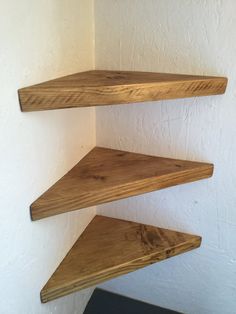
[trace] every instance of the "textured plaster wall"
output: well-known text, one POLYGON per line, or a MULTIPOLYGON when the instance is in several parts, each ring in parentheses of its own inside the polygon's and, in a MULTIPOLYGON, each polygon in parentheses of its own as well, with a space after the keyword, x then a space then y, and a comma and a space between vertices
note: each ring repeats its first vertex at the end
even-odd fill
POLYGON ((34 200, 72 167, 95 145, 95 109, 78 109, 25 113, 20 112, 17 96, 18 88, 71 73, 93 68, 94 63, 93 28, 93 2, 88 0, 45 0, 37 1, 23 0, 19 1, 7 0, 0 0, 0 171, 1 175, 0 186, 0 314, 29 314, 54 313, 61 314, 82 313, 91 292, 89 289, 42 305, 39 298, 40 290, 74 242, 95 214, 95 209, 91 208, 46 219, 36 222, 30 222, 29 205, 34 200))
POLYGON ((114 0, 95 0, 96 60, 96 69, 107 69, 134 70, 174 72, 196 74, 223 75, 229 78, 227 93, 222 96, 198 98, 98 108, 96 112, 97 120, 97 145, 156 155, 215 163, 215 173, 212 179, 163 190, 136 197, 99 206, 99 213, 202 235, 203 239, 202 247, 198 250, 171 259, 108 282, 102 285, 106 289, 187 313, 202 314, 234 314, 236 310, 236 144, 236 75, 236 1, 232 0, 114 0))

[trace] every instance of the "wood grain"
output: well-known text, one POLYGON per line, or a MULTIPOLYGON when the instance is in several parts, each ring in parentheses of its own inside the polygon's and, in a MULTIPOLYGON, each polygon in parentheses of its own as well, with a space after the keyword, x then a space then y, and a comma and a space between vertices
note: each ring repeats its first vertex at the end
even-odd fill
POLYGON ((112 201, 161 189, 206 178, 212 176, 213 168, 212 164, 156 157, 99 147, 95 147, 92 151, 85 156, 80 162, 31 205, 31 214, 32 220, 40 219, 54 215, 78 209, 112 201))
POLYGON ((32 86, 20 89, 18 92, 22 111, 35 111, 77 107, 92 106, 109 105, 150 101, 212 95, 222 94, 226 91, 227 79, 223 77, 201 76, 186 75, 159 73, 145 72, 113 71, 103 71, 95 70, 74 74, 32 86))
POLYGON ((42 302, 47 302, 54 299, 118 276, 124 274, 134 271, 138 269, 154 263, 199 247, 201 243, 201 237, 132 222, 100 216, 96 216, 83 233, 66 256, 52 276, 44 287, 41 292, 41 298, 42 302))

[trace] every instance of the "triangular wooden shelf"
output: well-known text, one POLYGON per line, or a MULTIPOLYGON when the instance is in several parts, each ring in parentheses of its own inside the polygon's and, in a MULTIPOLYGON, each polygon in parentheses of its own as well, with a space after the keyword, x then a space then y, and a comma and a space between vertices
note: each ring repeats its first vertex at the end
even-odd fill
POLYGON ((201 243, 201 237, 174 231, 141 224, 117 219, 100 216, 96 216, 88 226, 69 252, 59 266, 55 272, 41 291, 41 299, 43 303, 79 290, 99 283, 114 277, 134 271, 138 269, 154 263, 199 247, 201 243))
POLYGON ((223 94, 225 91, 227 83, 227 79, 223 77, 201 76, 186 75, 159 73, 145 72, 111 71, 104 71, 94 70, 67 76, 25 88, 19 89, 19 98, 22 111, 34 111, 78 107, 108 105, 130 103, 168 99, 184 98, 189 97, 223 94))
POLYGON ((161 189, 210 177, 213 172, 213 166, 212 164, 156 157, 99 147, 95 147, 72 169, 31 205, 31 214, 32 220, 35 220, 62 213, 108 202, 161 189))

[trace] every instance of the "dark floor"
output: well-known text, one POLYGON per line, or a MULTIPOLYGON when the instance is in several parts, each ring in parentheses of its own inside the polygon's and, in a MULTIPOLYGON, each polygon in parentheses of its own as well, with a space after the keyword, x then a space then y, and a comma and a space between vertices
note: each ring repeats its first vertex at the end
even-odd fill
POLYGON ((83 314, 181 314, 167 309, 166 309, 155 306, 142 302, 122 296, 100 289, 95 289, 95 290, 83 314))

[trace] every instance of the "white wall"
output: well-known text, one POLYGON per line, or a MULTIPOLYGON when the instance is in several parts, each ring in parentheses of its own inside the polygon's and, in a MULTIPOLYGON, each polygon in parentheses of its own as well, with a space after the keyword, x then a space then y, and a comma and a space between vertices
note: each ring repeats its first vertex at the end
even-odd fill
POLYGON ((101 286, 109 290, 187 313, 206 314, 233 314, 236 310, 236 161, 236 108, 235 104, 236 88, 235 64, 236 48, 236 2, 232 0, 118 0, 95 0, 96 60, 96 69, 138 70, 198 74, 221 75, 230 77, 227 94, 220 96, 108 107, 97 108, 97 145, 156 155, 211 162, 215 163, 215 173, 213 179, 201 181, 99 206, 99 212, 106 215, 157 225, 202 235, 203 239, 202 247, 198 250, 171 259, 108 282, 101 286))
POLYGON ((93 68, 94 63, 93 46, 93 0, 45 0, 37 1, 23 0, 19 1, 9 0, 0 0, 0 160, 0 228, 1 232, 0 243, 0 314, 28 314, 51 313, 63 314, 82 313, 91 292, 90 289, 41 305, 39 295, 40 290, 79 235, 95 214, 95 209, 91 208, 46 219, 36 222, 30 222, 29 205, 33 201, 83 157, 95 144, 95 109, 74 109, 27 113, 21 113, 17 96, 17 89, 29 85, 64 75, 93 68))

